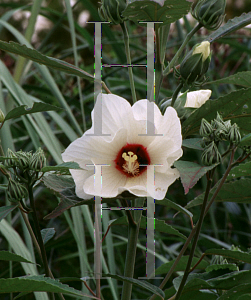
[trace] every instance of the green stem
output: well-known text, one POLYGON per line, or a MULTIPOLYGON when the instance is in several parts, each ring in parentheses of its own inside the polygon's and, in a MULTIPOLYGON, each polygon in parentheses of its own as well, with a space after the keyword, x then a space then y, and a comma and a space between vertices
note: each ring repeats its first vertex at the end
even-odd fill
POLYGON ((173 94, 172 99, 171 106, 173 107, 179 93, 183 86, 183 82, 180 82, 173 94))
POLYGON ((174 66, 177 60, 180 56, 183 50, 186 46, 189 41, 192 37, 202 26, 199 22, 187 35, 178 51, 177 51, 175 55, 164 71, 163 74, 163 76, 165 76, 169 74, 171 70, 174 66))
POLYGON ((159 24, 156 24, 155 33, 156 31, 156 54, 155 73, 155 102, 158 103, 159 93, 163 78, 163 65, 161 59, 161 51, 160 42, 161 44, 160 37, 160 31, 159 24))
MULTIPOLYGON (((129 44, 129 37, 127 29, 125 22, 124 22, 120 24, 123 32, 124 37, 125 49, 127 60, 127 64, 130 65, 131 65, 130 49, 129 44)), ((128 67, 129 78, 130 82, 131 90, 133 101, 133 103, 136 103, 137 100, 136 95, 134 82, 133 75, 132 66, 128 67)))
POLYGON ((186 283, 188 275, 189 275, 191 266, 198 240, 201 229, 205 214, 206 207, 212 183, 212 172, 210 172, 210 175, 208 180, 205 194, 204 199, 201 210, 200 219, 199 217, 198 225, 196 225, 196 230, 195 235, 190 254, 188 260, 184 275, 183 276, 182 280, 175 298, 175 300, 178 300, 180 297, 186 283))
MULTIPOLYGON (((30 202, 31 207, 33 211, 32 213, 33 215, 34 227, 37 238, 37 239, 41 253, 42 259, 43 264, 45 269, 45 273, 47 277, 51 277, 51 273, 48 264, 46 253, 42 237, 38 220, 37 215, 34 198, 33 195, 33 190, 32 185, 29 184, 27 185, 30 202)), ((47 293, 49 294, 49 298, 53 300, 54 298, 54 294, 52 293, 47 293)))
MULTIPOLYGON (((126 258, 124 274, 125 277, 133 278, 134 272, 135 263, 137 246, 138 236, 141 218, 142 212, 142 210, 137 209, 139 210, 134 210, 134 220, 136 224, 137 225, 133 225, 133 223, 129 222, 128 225, 128 240, 126 258)), ((131 300, 132 287, 132 283, 124 282, 123 285, 122 296, 121 300, 131 300)), ((139 208, 143 206, 144 200, 140 199, 137 199, 135 204, 135 208, 137 207, 139 208)))

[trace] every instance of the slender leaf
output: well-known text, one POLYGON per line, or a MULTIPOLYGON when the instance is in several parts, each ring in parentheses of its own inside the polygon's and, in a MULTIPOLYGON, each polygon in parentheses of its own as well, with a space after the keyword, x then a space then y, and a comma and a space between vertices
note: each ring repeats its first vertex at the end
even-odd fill
POLYGON ((55 166, 47 166, 42 168, 41 172, 45 172, 44 173, 52 171, 56 171, 62 173, 67 172, 65 171, 69 171, 69 169, 80 169, 79 165, 77 163, 73 162, 65 162, 67 163, 63 163, 55 166))
POLYGON ((251 264, 251 254, 245 253, 245 252, 229 250, 225 249, 209 249, 205 251, 205 254, 210 255, 220 255, 224 257, 233 259, 247 263, 251 264))
POLYGON ((155 204, 160 205, 166 206, 174 209, 180 212, 185 214, 189 217, 192 218, 193 216, 193 214, 189 211, 178 204, 168 199, 164 199, 162 200, 155 200, 155 204))
POLYGON ((54 110, 59 110, 63 108, 57 107, 56 106, 41 102, 35 102, 31 108, 30 108, 26 105, 22 105, 13 109, 9 112, 8 113, 5 118, 5 121, 9 119, 20 117, 21 115, 25 115, 40 112, 42 112, 54 110))
POLYGON ((57 70, 65 72, 69 74, 78 76, 92 81, 94 80, 94 76, 79 68, 73 65, 61 60, 44 55, 37 51, 33 49, 29 48, 25 45, 21 45, 12 41, 9 43, 2 41, 0 41, 0 49, 9 52, 20 55, 24 57, 40 64, 42 64, 57 70))
POLYGON ((251 12, 247 12, 249 13, 244 13, 240 16, 229 20, 226 24, 222 26, 217 30, 207 37, 207 40, 211 43, 220 38, 245 26, 251 23, 251 12))
POLYGON ((0 260, 9 261, 23 262, 28 263, 34 263, 21 256, 14 253, 12 253, 8 251, 0 251, 0 260))
POLYGON ((161 289, 154 285, 149 283, 149 282, 143 280, 133 279, 135 278, 130 278, 118 275, 114 275, 109 273, 108 274, 104 274, 105 277, 110 277, 119 280, 131 283, 139 287, 147 290, 159 296, 163 299, 164 299, 165 295, 163 291, 161 289))
POLYGON ((0 293, 23 292, 31 292, 36 291, 47 292, 62 293, 76 296, 80 297, 84 297, 94 299, 99 299, 90 295, 84 294, 76 289, 72 288, 65 284, 61 283, 57 280, 45 277, 42 275, 37 276, 31 276, 15 278, 0 279, 0 293))
POLYGON ((207 84, 230 84, 239 85, 245 87, 251 87, 251 71, 244 71, 235 74, 228 77, 222 78, 211 82, 207 82, 207 84))

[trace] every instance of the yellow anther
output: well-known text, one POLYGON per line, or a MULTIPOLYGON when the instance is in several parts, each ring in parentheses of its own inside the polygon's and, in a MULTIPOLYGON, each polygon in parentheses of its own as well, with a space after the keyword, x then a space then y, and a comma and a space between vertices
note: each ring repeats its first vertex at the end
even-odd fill
POLYGON ((137 161, 137 155, 132 152, 133 151, 128 151, 128 156, 125 151, 122 155, 123 159, 124 157, 125 163, 123 166, 123 168, 127 173, 131 173, 133 175, 137 175, 139 171, 139 163, 137 161))

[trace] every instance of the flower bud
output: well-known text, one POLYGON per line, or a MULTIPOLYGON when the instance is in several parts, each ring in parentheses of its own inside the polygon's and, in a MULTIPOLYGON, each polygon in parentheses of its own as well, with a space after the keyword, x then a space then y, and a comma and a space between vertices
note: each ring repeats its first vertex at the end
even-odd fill
POLYGON ((229 131, 228 138, 231 143, 236 144, 240 143, 241 139, 241 135, 239 129, 239 128, 235 122, 230 129, 229 131))
POLYGON ((33 155, 30 161, 30 169, 37 171, 39 171, 44 167, 46 163, 46 159, 43 150, 40 148, 38 148, 38 149, 33 155))
POLYGON ((216 164, 221 162, 221 154, 220 154, 216 145, 213 140, 204 150, 201 157, 202 163, 205 165, 209 165, 216 164))
POLYGON ((28 168, 29 167, 29 163, 32 156, 31 152, 27 152, 19 151, 15 153, 17 154, 16 155, 18 159, 18 167, 23 170, 24 169, 28 168))
POLYGON ((0 110, 0 123, 3 123, 5 118, 5 116, 1 109, 0 110))
POLYGON ((192 12, 193 17, 207 29, 210 30, 216 30, 222 23, 224 19, 224 16, 226 4, 226 0, 199 0, 193 9, 192 12))
POLYGON ((212 92, 211 90, 197 90, 199 91, 195 91, 189 92, 187 93, 186 102, 184 107, 198 108, 202 106, 210 97, 212 92))
POLYGON ((124 17, 123 19, 122 13, 125 9, 127 5, 127 1, 125 0, 102 0, 101 4, 102 4, 99 10, 99 14, 102 20, 111 22, 113 24, 122 24, 125 19, 124 17))
POLYGON ((199 129, 199 134, 204 137, 208 137, 209 136, 213 133, 213 129, 211 125, 207 120, 203 118, 201 122, 200 131, 199 129))
POLYGON ((18 202, 27 196, 28 193, 26 188, 21 184, 17 182, 12 179, 9 180, 7 191, 7 194, 9 201, 14 203, 18 202))
POLYGON ((214 123, 215 130, 214 132, 215 140, 218 141, 227 140, 229 130, 227 128, 225 124, 225 122, 216 121, 218 120, 216 119, 215 118, 214 123))
POLYGON ((5 160, 5 166, 9 168, 16 167, 18 164, 18 160, 16 155, 12 150, 8 148, 6 155, 6 157, 7 157, 9 158, 5 160))
POLYGON ((180 66, 180 74, 182 79, 185 83, 190 84, 194 83, 196 81, 200 81, 208 70, 211 59, 210 47, 210 43, 207 41, 205 41, 200 44, 195 45, 192 50, 188 53, 182 62, 180 66))

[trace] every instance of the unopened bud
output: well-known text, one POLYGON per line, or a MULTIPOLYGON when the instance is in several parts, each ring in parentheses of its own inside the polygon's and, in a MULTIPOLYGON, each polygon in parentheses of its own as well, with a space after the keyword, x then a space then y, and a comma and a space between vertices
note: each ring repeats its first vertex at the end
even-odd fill
POLYGON ((5 166, 9 168, 16 167, 18 164, 18 160, 16 155, 12 150, 8 148, 6 155, 6 157, 7 157, 9 158, 5 160, 5 166))
POLYGON ((225 10, 226 4, 226 0, 199 0, 195 5, 192 11, 192 13, 193 17, 207 29, 210 30, 216 30, 222 23, 224 19, 225 10))
POLYGON ((199 133, 202 137, 206 137, 210 136, 213 132, 213 129, 211 125, 207 120, 203 118, 201 122, 200 130, 199 133))
POLYGON ((20 151, 16 152, 16 155, 18 159, 18 167, 21 169, 25 169, 29 167, 30 160, 32 156, 31 152, 27 152, 20 151))
POLYGON ((195 45, 192 50, 188 53, 182 62, 180 66, 180 74, 183 81, 188 84, 191 84, 202 79, 209 67, 211 59, 210 48, 210 43, 207 41, 205 41, 200 44, 195 45))
POLYGON ((229 131, 225 125, 225 122, 221 122, 216 120, 214 120, 215 132, 214 130, 215 140, 218 141, 227 140, 228 134, 229 131))
POLYGON ((8 198, 10 202, 16 203, 18 202, 27 196, 28 193, 26 188, 21 184, 17 182, 12 179, 10 179, 8 184, 7 193, 8 198))
POLYGON ((127 1, 125 0, 102 0, 101 4, 102 4, 99 10, 99 14, 102 20, 111 22, 113 24, 122 24, 125 19, 122 15, 122 13, 125 9, 127 5, 127 1))
POLYGON ((221 154, 220 154, 216 145, 213 141, 204 149, 204 150, 201 157, 202 163, 209 166, 209 165, 216 164, 221 162, 221 154))
POLYGON ((228 137, 229 141, 233 143, 233 144, 237 144, 240 143, 241 139, 241 135, 239 129, 239 128, 235 122, 230 129, 229 132, 228 137))
POLYGON ((30 161, 30 169, 37 171, 39 171, 44 167, 46 163, 46 159, 43 151, 40 147, 33 155, 30 161))

